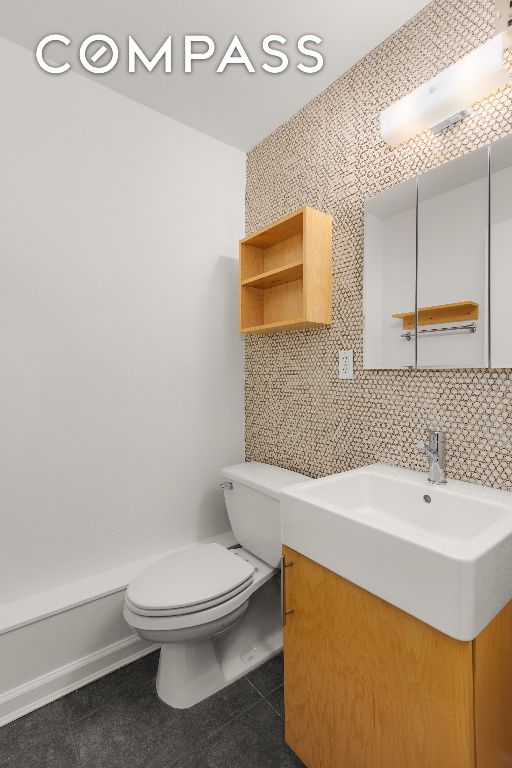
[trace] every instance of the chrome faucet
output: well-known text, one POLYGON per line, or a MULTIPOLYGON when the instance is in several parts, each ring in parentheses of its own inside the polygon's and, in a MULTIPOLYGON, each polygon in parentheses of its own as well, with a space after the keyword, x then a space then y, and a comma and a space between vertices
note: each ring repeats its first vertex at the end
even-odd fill
POLYGON ((418 444, 418 452, 424 454, 427 458, 429 463, 428 482, 435 484, 443 484, 447 483, 446 472, 446 433, 439 431, 427 430, 428 441, 424 443, 420 441, 418 444))

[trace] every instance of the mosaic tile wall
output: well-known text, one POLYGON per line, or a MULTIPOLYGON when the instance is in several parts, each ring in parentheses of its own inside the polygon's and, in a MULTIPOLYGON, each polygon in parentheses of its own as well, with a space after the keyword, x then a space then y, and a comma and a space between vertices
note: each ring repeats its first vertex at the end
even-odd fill
POLYGON ((512 371, 363 371, 362 349, 363 203, 367 197, 512 132, 512 88, 507 88, 481 102, 468 120, 435 137, 429 133, 392 150, 379 137, 378 118, 380 111, 494 35, 494 4, 489 0, 436 0, 248 154, 245 229, 249 233, 307 203, 328 212, 334 217, 334 320, 331 328, 246 337, 246 458, 276 464, 317 477, 379 461, 426 471, 426 460, 416 453, 416 444, 428 426, 448 431, 448 476, 512 490, 512 371), (355 381, 341 381, 336 377, 339 349, 355 349, 355 381))

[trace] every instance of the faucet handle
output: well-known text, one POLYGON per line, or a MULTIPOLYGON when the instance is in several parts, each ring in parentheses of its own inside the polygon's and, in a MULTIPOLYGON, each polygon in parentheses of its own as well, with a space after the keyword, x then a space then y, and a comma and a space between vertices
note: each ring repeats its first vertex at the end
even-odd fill
POLYGON ((417 452, 421 454, 425 454, 427 450, 427 445, 424 441, 420 440, 416 443, 417 452))

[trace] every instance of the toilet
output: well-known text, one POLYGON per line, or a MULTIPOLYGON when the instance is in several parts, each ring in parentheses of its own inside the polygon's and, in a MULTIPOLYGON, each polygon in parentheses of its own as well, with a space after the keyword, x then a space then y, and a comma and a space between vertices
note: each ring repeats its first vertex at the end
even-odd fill
POLYGON ((280 595, 281 532, 279 494, 283 488, 310 479, 298 473, 257 462, 247 462, 222 469, 222 483, 227 511, 237 545, 229 548, 216 543, 199 544, 179 550, 153 564, 136 576, 127 589, 124 610, 125 621, 143 638, 161 645, 156 692, 164 702, 175 708, 187 708, 201 701, 261 664, 282 649, 282 629, 280 595))

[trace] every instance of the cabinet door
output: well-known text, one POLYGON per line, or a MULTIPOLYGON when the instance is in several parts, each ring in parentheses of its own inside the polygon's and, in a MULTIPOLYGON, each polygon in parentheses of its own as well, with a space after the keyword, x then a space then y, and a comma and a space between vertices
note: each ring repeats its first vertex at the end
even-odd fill
POLYGON ((382 192, 365 203, 363 306, 364 320, 364 369, 383 369, 414 368, 416 363, 414 335, 403 337, 403 322, 395 317, 397 313, 414 312, 416 288, 416 249, 417 183, 415 178, 382 192))
POLYGON ((482 148, 423 174, 418 179, 418 209, 417 302, 419 321, 417 337, 417 368, 480 368, 489 366, 488 283, 489 233, 489 163, 488 148, 482 148), (444 306, 444 318, 436 313, 444 306))
POLYGON ((476 748, 478 768, 512 768, 512 762, 512 601, 501 612, 480 634, 474 641, 476 748))
POLYGON ((510 310, 510 287, 512 283, 512 260, 510 244, 512 240, 512 134, 491 146, 491 218, 490 225, 491 259, 490 268, 491 316, 490 320, 491 338, 491 368, 512 368, 512 314, 510 310))
POLYGON ((472 661, 472 644, 453 640, 297 553, 285 547, 286 571, 286 602, 288 613, 284 634, 285 654, 285 740, 309 768, 474 768, 472 661))

